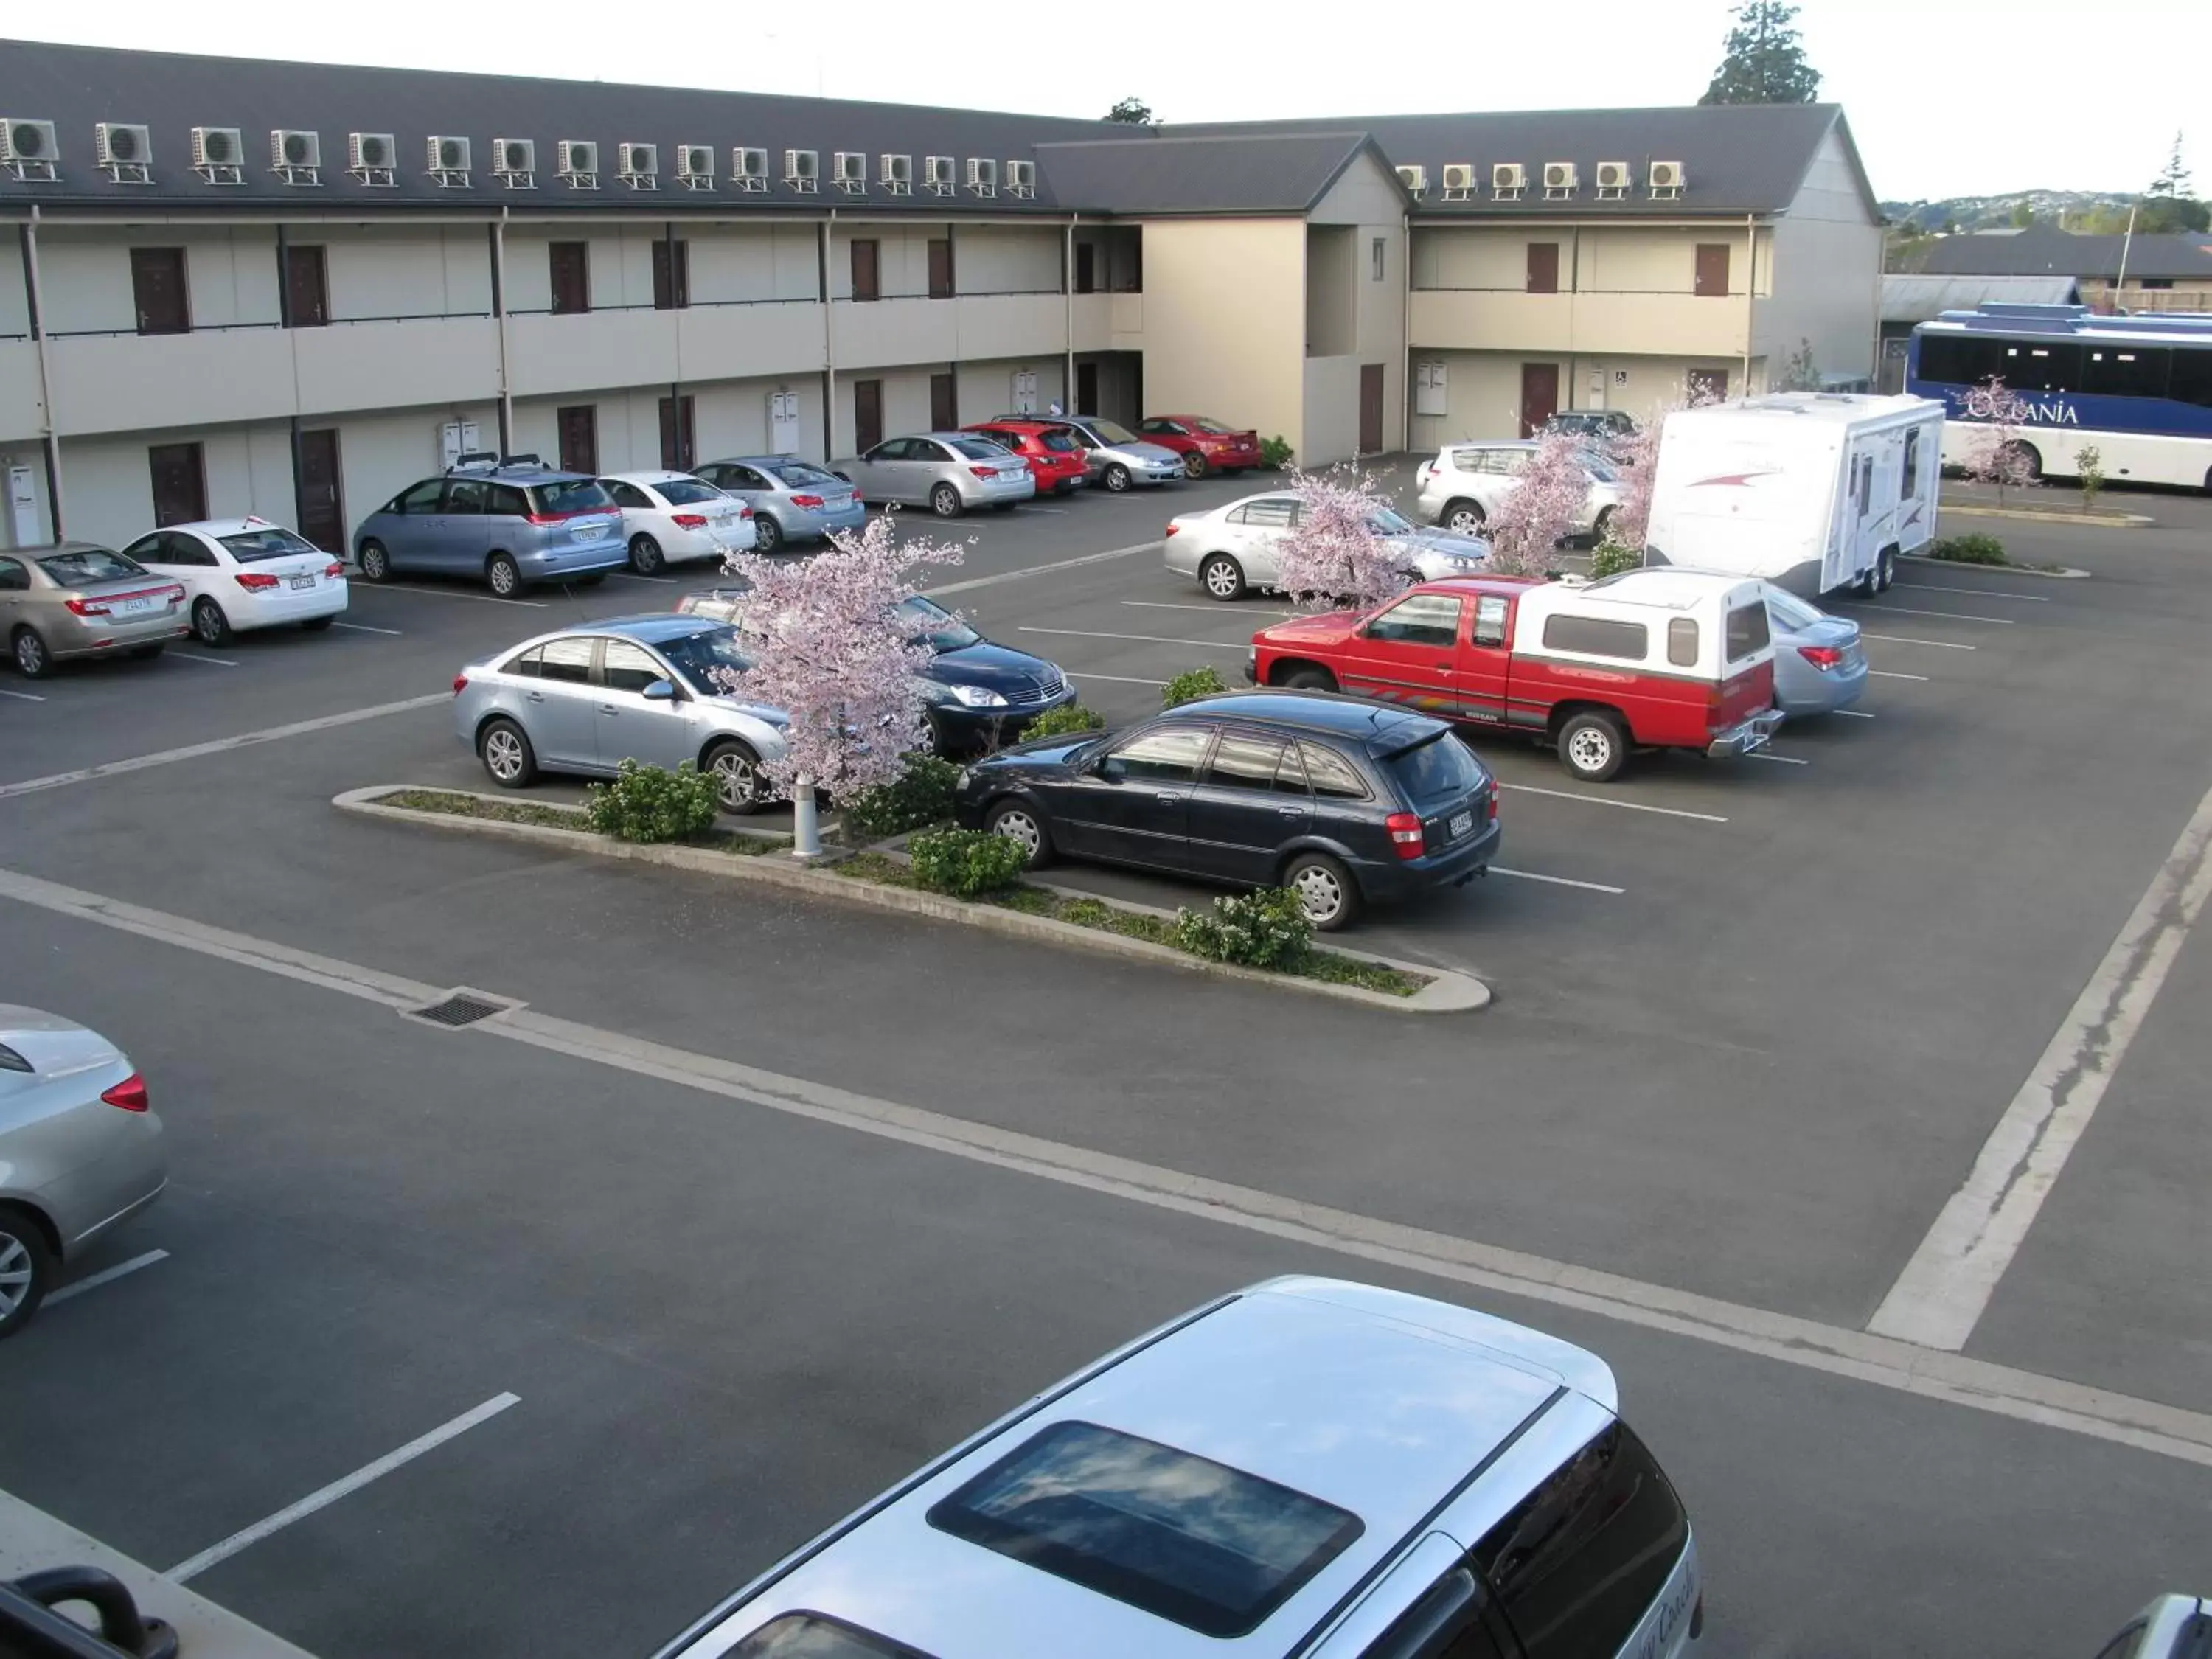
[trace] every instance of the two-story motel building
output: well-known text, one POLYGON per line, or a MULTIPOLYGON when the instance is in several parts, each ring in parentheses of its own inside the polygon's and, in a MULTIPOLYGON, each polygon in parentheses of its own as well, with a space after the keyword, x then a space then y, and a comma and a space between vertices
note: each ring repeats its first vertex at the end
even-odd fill
POLYGON ((1307 462, 1527 431, 1561 407, 1654 409, 1696 390, 1754 390, 1804 341, 1830 376, 1868 375, 1878 328, 1881 242, 1876 210, 1840 111, 1823 106, 1443 116, 1164 129, 940 108, 5 43, 0 58, 0 207, 21 258, 0 276, 0 546, 76 537, 121 544, 159 523, 248 511, 294 524, 334 550, 361 516, 463 450, 496 449, 606 471, 775 449, 824 459, 896 434, 1057 404, 1131 421, 1152 410, 1201 411, 1288 440, 1307 462))

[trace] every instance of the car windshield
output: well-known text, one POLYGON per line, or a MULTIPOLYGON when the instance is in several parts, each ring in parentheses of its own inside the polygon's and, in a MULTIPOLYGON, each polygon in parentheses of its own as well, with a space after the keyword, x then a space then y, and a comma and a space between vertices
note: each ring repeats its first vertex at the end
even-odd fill
POLYGON ((1765 589, 1765 600, 1771 616, 1778 629, 1802 633, 1828 619, 1826 615, 1785 590, 1770 586, 1765 589))
POLYGON ((701 480, 684 477, 656 482, 652 487, 672 506, 685 505, 722 499, 723 492, 701 480))
POLYGON ((1065 453, 1079 450, 1082 447, 1073 435, 1065 429, 1054 429, 1040 434, 1039 441, 1044 448, 1054 453, 1065 453))
POLYGON ((973 459, 986 460, 1003 458, 1009 453, 1003 445, 979 438, 946 440, 957 455, 973 459))
POLYGON ((765 469, 784 484, 795 488, 821 485, 836 485, 842 482, 833 474, 805 463, 793 461, 780 463, 765 469))
POLYGON ((1200 431, 1210 434, 1231 435, 1234 429, 1211 419, 1202 417, 1193 420, 1190 423, 1200 431))
POLYGON ((1086 423, 1092 433, 1104 443, 1117 445, 1139 441, 1136 435, 1113 421, 1103 419, 1087 419, 1086 423))
POLYGON ((1396 535, 1410 532, 1415 526, 1390 508, 1379 508, 1369 515, 1366 523, 1368 528, 1378 534, 1396 535))
POLYGON ((282 556, 316 553, 321 550, 295 532, 279 526, 270 526, 221 536, 218 540, 239 563, 249 563, 282 556))
POLYGON ((691 688, 703 695, 714 695, 736 690, 726 679, 750 669, 753 659, 738 647, 737 630, 732 626, 703 629, 699 633, 655 641, 659 652, 674 665, 691 688))
POLYGON ((1385 766, 1411 800, 1417 802, 1432 801, 1445 796, 1462 794, 1476 787, 1483 778, 1482 768, 1465 744, 1450 732, 1440 732, 1426 740, 1388 757, 1385 766))
POLYGON ((140 564, 118 553, 94 549, 49 556, 37 560, 41 568, 58 584, 67 586, 127 579, 149 574, 140 564))
POLYGON ((1604 483, 1617 482, 1619 475, 1611 461, 1594 452, 1585 451, 1579 457, 1582 465, 1593 479, 1604 483))
POLYGON ((548 516, 574 514, 614 507, 612 498, 595 479, 580 479, 532 485, 529 491, 534 514, 548 516))
POLYGON ((963 622, 930 600, 917 594, 901 603, 898 614, 917 630, 912 637, 917 642, 925 642, 937 653, 963 649, 980 642, 981 636, 963 622))

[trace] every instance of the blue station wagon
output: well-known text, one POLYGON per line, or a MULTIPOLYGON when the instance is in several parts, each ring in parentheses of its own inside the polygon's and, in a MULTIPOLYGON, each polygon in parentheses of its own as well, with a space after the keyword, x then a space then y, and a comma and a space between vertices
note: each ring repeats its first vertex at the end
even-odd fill
POLYGON ((556 471, 534 462, 512 458, 506 464, 466 463, 412 486, 368 516, 355 532, 354 556, 362 580, 375 584, 410 571, 480 578, 500 597, 513 597, 528 584, 562 580, 594 581, 629 562, 622 511, 599 481, 591 475, 556 471))

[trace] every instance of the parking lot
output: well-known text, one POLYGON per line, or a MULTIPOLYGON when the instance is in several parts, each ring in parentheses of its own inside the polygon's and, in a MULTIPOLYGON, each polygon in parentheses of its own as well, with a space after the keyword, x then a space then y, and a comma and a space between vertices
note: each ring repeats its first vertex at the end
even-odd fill
MULTIPOLYGON (((576 617, 667 608, 707 568, 508 601, 443 583, 358 584, 343 623, 0 687, 0 999, 64 1011, 129 1048, 170 1129, 173 1184, 0 1359, 0 1485, 325 1656, 645 1653, 714 1597, 925 1458, 1077 1364, 1216 1291, 1281 1272, 1365 1277, 1518 1318, 1595 1349, 1691 1509, 1706 1566, 1708 1646, 1721 1655, 2088 1654, 2154 1592, 2202 1588, 2212 1532, 2212 1243, 2201 1118, 2212 956, 2194 933, 2212 804, 2212 686, 2201 670, 2212 502, 2160 495, 2146 531, 1986 520, 2017 557, 2088 569, 2087 580, 1912 562, 1888 594, 1832 606, 1863 624, 1875 678, 1856 715, 1784 729, 1770 755, 1731 763, 1657 756, 1593 788, 1530 746, 1475 740, 1504 785, 1502 870, 1416 908, 1376 913, 1347 943, 1480 975, 1497 994, 1483 1015, 1423 1021, 718 882, 339 816, 331 796, 369 783, 488 787, 450 731, 448 684, 464 661, 576 617), (1915 1275, 1993 1138, 2030 1119, 2039 1077, 2064 1103, 1998 1207, 1959 1355, 1895 1340, 1929 1312, 1915 1275), (460 985, 521 1000, 526 1013, 451 1032, 402 1014, 460 985), (2115 951, 2136 915, 2158 942, 2115 951)), ((1081 496, 963 522, 969 559, 935 590, 994 639, 1060 661, 1112 722, 1147 713, 1170 675, 1209 662, 1233 683, 1272 600, 1218 604, 1158 564, 1164 517, 1251 488, 1218 478, 1132 497, 1081 496)), ((1138 876, 1063 870, 1054 878, 1159 904, 1204 896, 1138 876)))

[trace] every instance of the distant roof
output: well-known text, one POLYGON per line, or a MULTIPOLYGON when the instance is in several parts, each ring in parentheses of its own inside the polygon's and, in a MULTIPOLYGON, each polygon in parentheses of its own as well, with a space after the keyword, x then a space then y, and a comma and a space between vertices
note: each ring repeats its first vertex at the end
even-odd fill
POLYGON ((2048 226, 2033 226, 2009 235, 1961 234, 1939 239, 1929 246, 1920 269, 1929 275, 2058 275, 2111 280, 2118 276, 2125 242, 2127 276, 2158 279, 2195 277, 2212 283, 2212 254, 2197 236, 2179 234, 2149 234, 2133 236, 2069 232, 2048 226))
POLYGON ((1883 323, 1912 323, 1929 320, 1948 310, 1972 309, 1985 302, 2049 304, 2071 304, 2078 301, 2078 282, 2072 276, 1954 276, 1914 273, 1884 275, 1881 317, 1883 323))
POLYGON ((1388 172, 1393 163, 1354 123, 1318 132, 1228 132, 1194 137, 1162 133, 1040 144, 1037 154, 1056 198, 1105 212, 1129 216, 1213 211, 1303 213, 1311 209, 1364 150, 1388 172))

